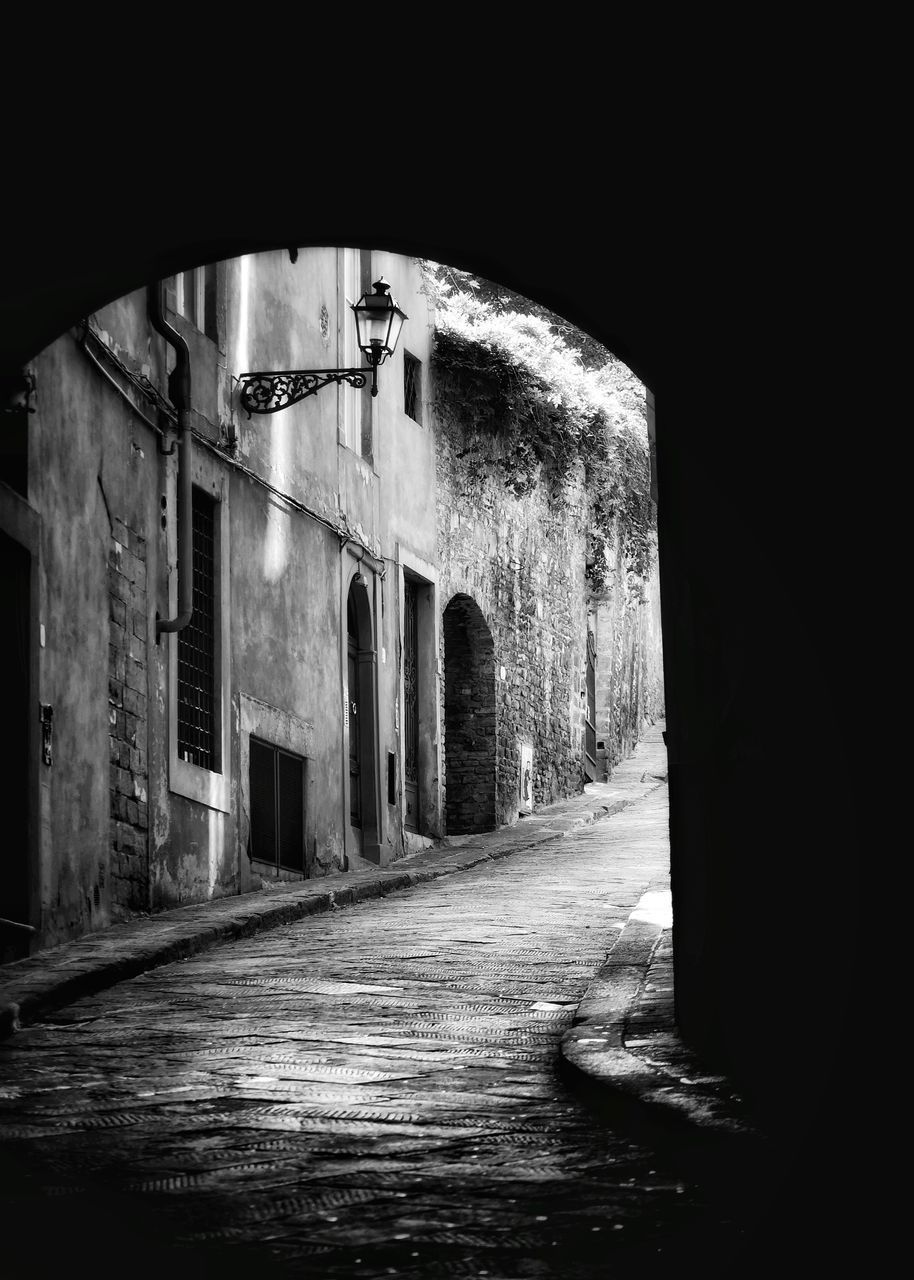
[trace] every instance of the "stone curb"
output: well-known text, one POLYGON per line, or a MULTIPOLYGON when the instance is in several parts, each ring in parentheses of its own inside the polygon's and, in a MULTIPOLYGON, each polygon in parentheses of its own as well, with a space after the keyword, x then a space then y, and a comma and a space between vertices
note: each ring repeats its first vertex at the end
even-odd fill
POLYGON ((721 1174, 726 1167, 733 1171, 733 1155, 757 1159, 767 1144, 767 1137, 750 1116, 730 1081, 723 1075, 711 1073, 680 1040, 673 1025, 663 1028, 664 1045, 674 1049, 667 1064, 657 1063, 627 1044, 629 1022, 636 1022, 655 955, 668 928, 638 916, 650 892, 643 895, 578 1006, 572 1025, 564 1034, 560 1044, 559 1073, 591 1107, 655 1147, 673 1145, 688 1162, 712 1157, 721 1174))
POLYGON ((262 930, 293 923, 305 917, 382 896, 526 850, 612 816, 666 783, 652 775, 653 785, 641 784, 639 794, 569 813, 532 815, 529 828, 514 826, 499 829, 460 846, 434 846, 383 869, 345 873, 327 880, 341 883, 320 889, 310 880, 307 888, 275 889, 266 901, 260 893, 233 896, 174 910, 127 923, 10 964, 0 971, 0 1040, 68 1004, 167 963, 191 957, 222 942, 252 936, 262 930))

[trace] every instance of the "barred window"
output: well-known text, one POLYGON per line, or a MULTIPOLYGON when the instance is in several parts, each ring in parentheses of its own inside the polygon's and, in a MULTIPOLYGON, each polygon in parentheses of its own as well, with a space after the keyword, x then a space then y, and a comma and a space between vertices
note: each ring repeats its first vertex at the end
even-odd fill
POLYGON ((421 362, 407 352, 404 352, 404 410, 416 423, 421 423, 421 362))
POLYGON ((250 845, 252 858, 286 869, 303 872, 305 868, 304 845, 304 798, 305 762, 303 758, 252 736, 249 741, 250 749, 250 845))
POLYGON ((179 759, 211 771, 218 770, 215 649, 216 609, 216 560, 215 556, 216 500, 195 486, 192 492, 193 553, 193 615, 190 623, 178 633, 178 672, 177 744, 179 759))

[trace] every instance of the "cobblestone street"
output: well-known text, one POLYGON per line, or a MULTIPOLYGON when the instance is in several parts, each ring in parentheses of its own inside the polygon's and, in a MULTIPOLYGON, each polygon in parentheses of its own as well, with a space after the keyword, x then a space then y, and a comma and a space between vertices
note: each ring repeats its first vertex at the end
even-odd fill
POLYGON ((703 1192, 656 1153, 605 1127, 556 1075, 557 1046, 589 981, 644 890, 668 884, 667 791, 663 784, 638 803, 605 821, 484 866, 209 950, 82 1000, 0 1045, 0 1097, 8 1204, 20 1223, 4 1242, 6 1276, 58 1274, 62 1258, 97 1275, 225 1275, 227 1270, 326 1277, 563 1276, 672 1274, 697 1255, 707 1275, 730 1232, 703 1192))

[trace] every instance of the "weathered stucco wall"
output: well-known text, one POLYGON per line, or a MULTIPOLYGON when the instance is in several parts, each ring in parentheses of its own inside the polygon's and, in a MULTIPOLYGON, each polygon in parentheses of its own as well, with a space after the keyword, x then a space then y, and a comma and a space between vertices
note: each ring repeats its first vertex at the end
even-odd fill
POLYGON ((311 874, 321 874, 344 865, 341 824, 342 802, 339 753, 330 747, 341 740, 342 729, 339 630, 339 540, 330 530, 293 512, 286 522, 276 503, 243 476, 236 479, 232 489, 232 612, 233 690, 291 715, 320 730, 312 754, 308 757, 306 811, 306 861, 311 874))
MULTIPOLYGON (((43 629, 38 699, 54 708, 54 759, 40 770, 41 815, 37 878, 41 884, 40 944, 53 944, 137 910, 155 909, 257 887, 265 868, 252 865, 247 844, 247 741, 252 722, 293 742, 306 758, 305 873, 317 875, 358 863, 359 850, 348 830, 344 669, 347 585, 357 571, 367 576, 374 689, 366 714, 375 746, 371 767, 376 855, 386 861, 401 854, 400 565, 434 567, 434 436, 427 422, 416 422, 404 412, 402 350, 380 371, 381 397, 351 391, 365 428, 357 441, 343 439, 342 390, 332 386, 277 415, 248 418, 237 406, 238 375, 255 369, 324 368, 362 361, 344 350, 343 333, 353 323, 343 288, 340 250, 304 251, 295 263, 282 251, 218 265, 218 302, 204 332, 169 308, 168 320, 185 337, 191 353, 195 480, 220 498, 230 558, 218 605, 227 627, 221 709, 228 726, 218 799, 199 798, 176 787, 173 743, 175 640, 155 633, 155 618, 177 612, 177 458, 159 452, 159 437, 127 401, 156 423, 156 407, 129 376, 138 375, 167 399, 175 357, 149 322, 145 290, 119 300, 92 316, 93 351, 105 371, 92 364, 72 333, 63 336, 36 359, 37 411, 30 424, 30 504, 40 518, 40 617, 43 629), (389 757, 394 761, 393 799, 388 786, 389 757), (259 720, 244 709, 262 707, 259 720)), ((429 315, 410 261, 383 254, 364 258, 359 290, 384 273, 414 323, 408 350, 428 367, 429 315)), ((433 758, 425 781, 427 826, 437 829, 437 768, 433 758)), ((437 722, 424 725, 426 747, 437 748, 437 722)))
MULTIPOLYGON (((155 437, 96 371, 73 334, 66 334, 34 363, 38 390, 30 431, 29 501, 41 517, 39 565, 41 636, 38 700, 53 707, 53 763, 38 762, 41 816, 38 840, 41 945, 49 945, 105 925, 129 909, 145 909, 149 872, 148 815, 146 786, 149 748, 147 639, 155 601, 145 584, 157 571, 157 540, 149 540, 158 520, 158 465, 155 437)), ((115 308, 127 327, 136 324, 138 295, 131 295, 115 308)), ((107 310, 98 317, 100 326, 111 322, 107 310)))

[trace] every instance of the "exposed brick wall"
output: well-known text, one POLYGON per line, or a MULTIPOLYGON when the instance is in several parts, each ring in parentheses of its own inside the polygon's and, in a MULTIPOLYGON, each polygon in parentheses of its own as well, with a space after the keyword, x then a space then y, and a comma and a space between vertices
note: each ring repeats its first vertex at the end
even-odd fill
POLYGON ((447 605, 443 618, 445 669, 444 719, 446 775, 445 790, 446 831, 452 835, 492 830, 496 822, 496 714, 494 652, 492 635, 478 607, 467 595, 457 595, 447 605))
POLYGON ((148 908, 148 775, 147 748, 147 598, 145 538, 115 519, 108 563, 109 611, 109 699, 110 793, 110 902, 113 917, 148 908))

